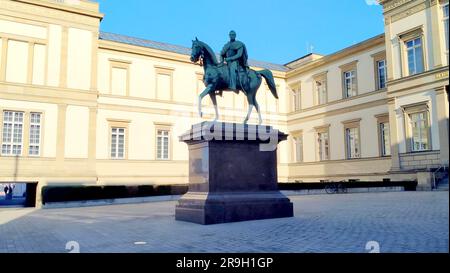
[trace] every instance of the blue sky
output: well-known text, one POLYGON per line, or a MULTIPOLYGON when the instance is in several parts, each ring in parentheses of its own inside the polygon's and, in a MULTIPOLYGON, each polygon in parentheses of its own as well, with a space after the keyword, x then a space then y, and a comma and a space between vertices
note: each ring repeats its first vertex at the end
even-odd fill
POLYGON ((232 29, 237 32, 237 39, 243 41, 247 46, 250 58, 263 61, 284 64, 302 56, 308 53, 308 45, 313 45, 313 52, 323 54, 329 54, 382 33, 384 29, 382 10, 381 6, 366 4, 372 0, 221 0, 129 0, 125 1, 113 0, 98 0, 101 12, 106 15, 101 24, 101 30, 105 31, 189 47, 195 36, 207 43, 217 52, 228 40, 228 32, 232 29))

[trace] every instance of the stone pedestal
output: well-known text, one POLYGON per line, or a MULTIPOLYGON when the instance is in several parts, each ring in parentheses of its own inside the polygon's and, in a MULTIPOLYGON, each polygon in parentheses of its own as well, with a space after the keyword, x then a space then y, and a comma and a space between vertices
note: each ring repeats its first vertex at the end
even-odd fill
POLYGON ((267 126, 244 125, 240 124, 203 122, 192 126, 190 130, 180 137, 180 141, 187 143, 189 150, 189 191, 177 203, 175 216, 176 220, 187 221, 202 224, 212 224, 293 216, 293 205, 288 198, 278 191, 277 182, 277 156, 276 149, 279 142, 287 139, 287 135, 267 126))

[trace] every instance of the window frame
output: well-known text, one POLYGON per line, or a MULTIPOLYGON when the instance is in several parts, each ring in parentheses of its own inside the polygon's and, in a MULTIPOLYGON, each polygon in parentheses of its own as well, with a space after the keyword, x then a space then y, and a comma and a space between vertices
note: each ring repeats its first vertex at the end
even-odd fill
POLYGON ((302 109, 302 99, 301 94, 302 96, 301 87, 301 83, 300 81, 289 85, 289 89, 291 90, 290 103, 290 112, 294 112, 301 111, 302 109))
POLYGON ((302 163, 304 162, 303 141, 303 131, 301 130, 290 133, 292 134, 293 148, 292 161, 295 163, 302 163), (300 138, 300 150, 298 150, 298 141, 300 138))
POLYGON ((376 115, 377 123, 378 140, 379 148, 379 156, 382 157, 388 157, 392 155, 391 138, 390 140, 391 135, 390 128, 389 113, 383 113, 385 114, 376 115), (383 136, 381 128, 381 124, 388 124, 389 135, 388 137, 390 150, 389 154, 385 153, 385 148, 383 136))
POLYGON ((330 124, 322 126, 316 127, 315 128, 315 135, 316 155, 316 161, 322 162, 323 161, 327 161, 331 160, 331 145, 330 138, 331 140, 330 133, 330 124), (321 154, 322 148, 320 144, 321 144, 319 136, 319 135, 327 133, 328 147, 328 154, 326 159, 322 159, 321 154))
POLYGON ((130 67, 132 63, 131 61, 115 59, 110 58, 109 60, 110 64, 110 72, 109 89, 109 93, 110 95, 119 96, 126 96, 126 97, 130 96, 130 67), (122 69, 126 70, 126 86, 125 95, 121 95, 113 94, 113 70, 115 69, 122 69))
POLYGON ((166 100, 160 98, 158 90, 159 89, 158 84, 158 76, 161 75, 169 76, 170 78, 170 86, 169 99, 168 101, 173 101, 174 74, 175 68, 162 66, 155 65, 154 67, 155 71, 155 99, 163 101, 167 101, 166 100))
POLYGON ((172 123, 158 122, 154 122, 155 129, 154 133, 155 137, 155 143, 154 156, 155 160, 160 161, 172 161, 173 159, 173 138, 172 140, 173 132, 173 125, 172 123), (158 131, 167 131, 168 133, 168 158, 166 159, 162 158, 158 158, 158 131))
POLYGON ((6 157, 13 157, 20 156, 20 157, 28 153, 25 148, 27 144, 26 141, 27 133, 26 135, 25 130, 27 130, 26 125, 27 116, 25 111, 15 110, 4 109, 3 111, 2 109, 1 120, 1 126, 0 145, 1 143, 0 150, 0 155, 6 157), (12 114, 11 129, 11 141, 4 144, 3 137, 5 121, 4 120, 5 116, 5 112, 11 112, 12 114), (16 124, 15 120, 15 114, 17 113, 21 113, 22 115, 22 121, 21 123, 17 123, 22 125, 21 134, 21 142, 19 143, 14 142, 14 125, 16 124), (21 146, 21 150, 20 154, 14 154, 13 151, 13 146, 15 145, 19 145, 21 146), (7 154, 8 153, 3 153, 3 145, 10 145, 11 147, 11 153, 7 154))
POLYGON ((344 130, 345 150, 345 159, 347 160, 360 159, 362 158, 362 154, 361 147, 362 147, 361 142, 361 133, 360 126, 361 118, 357 118, 359 119, 354 119, 342 122, 344 126, 344 130), (360 152, 354 157, 349 156, 351 155, 349 138, 348 131, 352 129, 356 129, 358 142, 356 147, 355 148, 360 152))
POLYGON ((445 2, 447 3, 441 3, 441 7, 442 21, 444 33, 444 45, 445 53, 447 56, 447 60, 448 62, 449 54, 449 38, 450 40, 449 33, 449 2, 445 2), (445 8, 447 8, 447 16, 445 16, 445 8))
POLYGON ((29 133, 28 150, 27 154, 31 157, 40 157, 41 155, 42 138, 43 124, 43 114, 44 113, 31 111, 29 115, 29 133), (39 125, 39 143, 37 144, 31 144, 31 131, 32 125, 39 125), (37 124, 33 124, 31 120, 33 114, 39 114, 40 116, 40 122, 37 124), (30 155, 31 147, 32 146, 37 146, 38 148, 38 153, 37 155, 31 154, 30 155))
POLYGON ((2 56, 0 62, 0 81, 6 82, 7 67, 8 51, 8 47, 9 41, 23 42, 28 44, 27 57, 27 71, 25 71, 26 75, 26 83, 11 82, 13 83, 24 84, 31 84, 36 85, 43 86, 47 85, 48 77, 48 72, 46 68, 48 65, 48 41, 44 39, 29 37, 7 33, 2 33, 0 37, 2 41, 0 48, 0 56, 2 56), (44 59, 44 72, 43 70, 44 84, 33 84, 34 69, 35 47, 36 45, 45 46, 46 55, 44 59))
POLYGON ((428 71, 428 67, 426 55, 426 40, 424 36, 423 25, 399 34, 398 37, 399 41, 401 41, 401 55, 402 75, 403 77, 417 75, 428 71), (418 39, 419 37, 421 40, 422 53, 423 71, 419 73, 411 74, 409 72, 408 53, 407 42, 418 39))
POLYGON ((358 88, 359 90, 358 81, 358 76, 357 65, 359 61, 355 59, 355 61, 342 65, 339 67, 341 71, 341 78, 342 84, 341 83, 342 93, 342 99, 346 99, 360 95, 359 94, 358 88), (347 79, 346 74, 352 72, 353 72, 354 76, 353 75, 354 81, 352 81, 352 86, 354 85, 355 86, 355 90, 352 89, 352 95, 348 96, 346 80, 347 79))
POLYGON ((108 129, 109 127, 108 136, 109 134, 108 149, 108 158, 111 160, 127 160, 128 158, 128 151, 129 145, 128 147, 129 139, 129 125, 131 122, 130 120, 112 119, 107 119, 107 120, 109 124, 108 129), (112 129, 115 128, 123 128, 124 130, 124 153, 123 158, 113 157, 111 148, 112 144, 112 129))
POLYGON ((386 55, 386 51, 381 51, 370 56, 373 58, 374 69, 375 83, 375 90, 377 90, 382 91, 387 89, 388 75, 388 68, 386 55), (385 84, 385 86, 381 88, 380 75, 379 62, 384 61, 385 84))
POLYGON ((320 73, 313 76, 313 92, 314 104, 315 106, 324 105, 328 103, 328 70, 324 72, 320 73), (325 84, 325 91, 321 90, 320 92, 318 83, 321 83, 321 85, 325 84), (321 93, 325 93, 324 95, 323 102, 320 102, 321 97, 322 99, 321 93))
POLYGON ((405 135, 407 152, 412 153, 425 152, 432 151, 433 147, 431 130, 430 115, 430 111, 429 107, 428 102, 422 103, 413 104, 411 105, 403 106, 405 135), (425 121, 427 126, 426 131, 428 143, 427 144, 427 149, 419 150, 414 150, 413 139, 412 124, 411 115, 420 113, 426 113, 425 121))

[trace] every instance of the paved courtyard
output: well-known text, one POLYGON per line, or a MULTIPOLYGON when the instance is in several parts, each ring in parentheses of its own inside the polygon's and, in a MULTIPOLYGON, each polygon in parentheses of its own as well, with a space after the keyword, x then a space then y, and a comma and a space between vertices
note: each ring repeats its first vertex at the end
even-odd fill
POLYGON ((295 196, 290 197, 295 207, 295 217, 291 218, 244 222, 207 226, 175 221, 174 216, 175 202, 159 202, 139 204, 63 209, 8 209, 0 208, 0 252, 68 252, 65 245, 69 241, 75 241, 79 244, 80 252, 333 252, 369 252, 365 249, 368 241, 377 241, 381 252, 449 252, 449 192, 392 192, 382 193, 295 196))

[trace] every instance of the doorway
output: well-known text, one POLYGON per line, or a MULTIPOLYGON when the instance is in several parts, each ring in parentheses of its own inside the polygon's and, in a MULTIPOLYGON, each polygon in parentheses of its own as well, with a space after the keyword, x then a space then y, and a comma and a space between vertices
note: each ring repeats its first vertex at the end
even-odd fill
POLYGON ((7 207, 35 207, 37 183, 29 182, 0 182, 0 208, 7 207))

